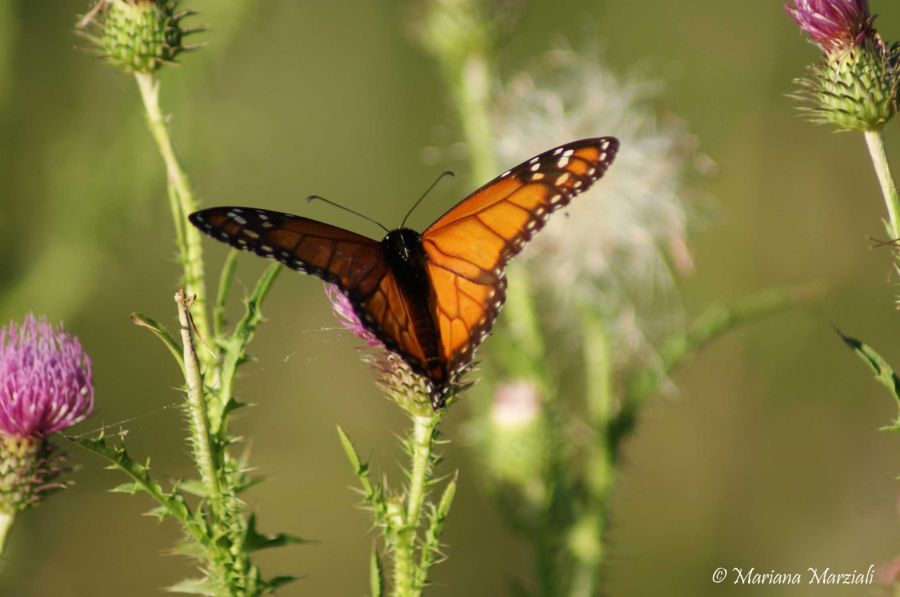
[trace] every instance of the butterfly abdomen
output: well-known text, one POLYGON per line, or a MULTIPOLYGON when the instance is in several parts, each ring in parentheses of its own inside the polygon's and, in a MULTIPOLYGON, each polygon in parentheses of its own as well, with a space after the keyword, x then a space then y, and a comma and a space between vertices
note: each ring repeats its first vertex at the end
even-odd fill
POLYGON ((393 273, 411 311, 410 317, 414 333, 421 347, 425 357, 425 363, 410 363, 417 369, 428 377, 437 391, 442 393, 448 381, 447 365, 441 357, 439 332, 430 307, 432 290, 430 281, 426 268, 427 257, 419 233, 409 229, 398 229, 388 233, 382 242, 388 267, 393 273))

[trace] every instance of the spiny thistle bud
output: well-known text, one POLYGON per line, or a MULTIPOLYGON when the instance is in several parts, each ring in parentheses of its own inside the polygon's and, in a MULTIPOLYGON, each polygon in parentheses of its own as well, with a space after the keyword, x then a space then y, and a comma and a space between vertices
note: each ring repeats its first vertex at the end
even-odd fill
POLYGON ((0 436, 0 514, 12 514, 32 507, 49 494, 67 487, 67 483, 58 481, 60 475, 71 470, 66 463, 66 456, 55 446, 41 438, 21 438, 0 436))
POLYGON ((81 421, 89 415, 93 407, 93 396, 91 363, 77 339, 65 333, 61 326, 55 327, 29 314, 21 326, 12 323, 0 331, 0 513, 11 514, 34 505, 44 494, 66 486, 56 481, 67 469, 65 456, 46 440, 47 436, 81 421))
POLYGON ((900 47, 896 44, 888 46, 875 30, 866 0, 795 0, 794 6, 784 6, 789 15, 823 52, 823 60, 809 68, 808 78, 796 80, 801 89, 796 98, 809 105, 808 109, 813 121, 832 124, 843 130, 867 131, 880 129, 896 114, 900 79, 900 47))
POLYGON ((192 11, 178 11, 178 0, 100 0, 92 11, 78 24, 77 29, 85 28, 90 22, 95 24, 95 33, 86 36, 110 63, 128 72, 151 73, 167 63, 173 63, 179 54, 196 47, 183 45, 184 40, 188 35, 203 30, 203 27, 189 29, 182 26, 182 20, 196 13, 192 11))
POLYGON ((486 467, 497 481, 521 487, 529 497, 535 500, 543 499, 543 478, 548 466, 549 442, 541 397, 533 382, 522 380, 504 382, 497 390, 490 408, 488 427, 483 446, 486 467))

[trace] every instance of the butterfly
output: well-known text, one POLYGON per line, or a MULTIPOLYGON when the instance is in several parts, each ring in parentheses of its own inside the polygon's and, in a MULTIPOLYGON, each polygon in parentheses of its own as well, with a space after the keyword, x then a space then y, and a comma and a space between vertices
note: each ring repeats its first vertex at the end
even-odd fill
POLYGON ((339 287, 346 294, 362 324, 429 383, 433 409, 441 409, 454 382, 470 367, 474 352, 489 333, 506 297, 505 265, 545 224, 550 214, 563 207, 602 176, 613 161, 620 145, 613 136, 579 140, 553 148, 507 171, 463 199, 421 233, 403 226, 389 231, 380 242, 357 233, 297 215, 247 207, 215 207, 190 214, 189 220, 205 233, 236 248, 279 261, 293 269, 316 276, 339 287))

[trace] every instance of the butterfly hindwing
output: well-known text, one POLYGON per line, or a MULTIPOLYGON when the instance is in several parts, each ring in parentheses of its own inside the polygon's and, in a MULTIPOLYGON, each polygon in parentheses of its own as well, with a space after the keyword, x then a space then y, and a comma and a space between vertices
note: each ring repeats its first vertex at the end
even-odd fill
POLYGON ((505 298, 505 266, 544 225, 552 212, 569 204, 573 197, 587 189, 603 175, 613 160, 618 149, 618 141, 610 136, 577 141, 551 149, 511 169, 485 185, 452 208, 422 234, 423 247, 428 257, 428 269, 434 289, 434 311, 441 338, 443 357, 454 369, 466 364, 477 346, 489 332, 505 298))

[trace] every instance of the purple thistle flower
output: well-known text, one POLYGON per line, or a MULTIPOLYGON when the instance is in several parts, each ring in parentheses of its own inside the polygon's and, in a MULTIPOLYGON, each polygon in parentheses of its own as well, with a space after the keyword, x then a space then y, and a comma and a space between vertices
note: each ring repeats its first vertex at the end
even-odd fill
POLYGON ((366 329, 356 313, 351 302, 347 296, 338 286, 326 282, 323 286, 326 296, 330 302, 335 316, 341 324, 355 335, 368 343, 371 348, 383 347, 382 343, 376 336, 366 329))
MULTIPOLYGON (((431 414, 432 410, 430 398, 431 385, 427 378, 414 372, 399 355, 391 351, 371 332, 363 324, 346 294, 336 285, 324 283, 324 291, 331 304, 334 315, 341 324, 359 338, 365 341, 369 348, 378 349, 363 357, 374 371, 376 383, 382 388, 388 397, 413 415, 431 414)), ((464 388, 466 384, 454 382, 454 394, 464 388)))
POLYGON ((22 325, 11 323, 0 331, 0 433, 14 438, 42 438, 82 421, 92 412, 94 402, 91 361, 76 338, 65 333, 61 324, 57 327, 50 325, 44 317, 36 318, 30 313, 22 325))
POLYGON ((801 29, 805 32, 827 53, 846 50, 854 46, 862 46, 866 40, 874 34, 872 23, 874 19, 869 13, 868 0, 794 0, 793 6, 785 5, 785 10, 801 29))

